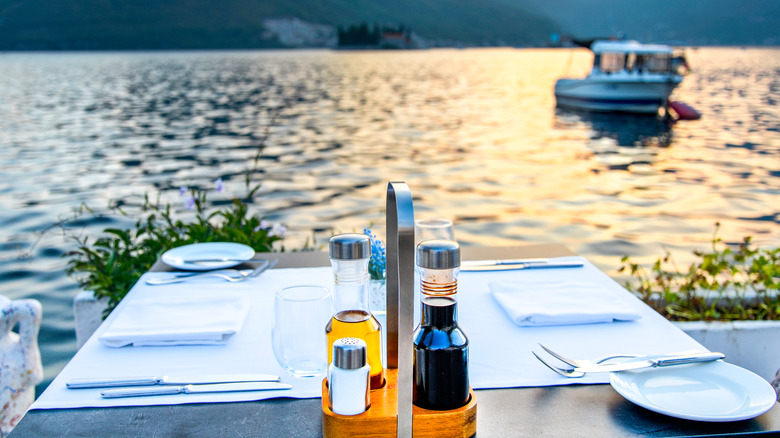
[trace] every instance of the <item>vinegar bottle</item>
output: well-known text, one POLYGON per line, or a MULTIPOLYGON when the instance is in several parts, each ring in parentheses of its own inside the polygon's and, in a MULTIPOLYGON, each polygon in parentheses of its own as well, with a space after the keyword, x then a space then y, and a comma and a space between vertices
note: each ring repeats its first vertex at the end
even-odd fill
POLYGON ((457 276, 460 264, 460 247, 456 242, 443 240, 428 240, 420 243, 417 248, 417 268, 420 275, 421 287, 421 322, 414 334, 413 403, 419 407, 436 410, 450 410, 466 405, 469 401, 468 350, 468 339, 457 323, 457 276))
POLYGON ((368 267, 370 255, 370 239, 366 235, 350 233, 333 236, 329 243, 330 260, 334 271, 334 314, 326 328, 328 344, 328 364, 333 362, 333 344, 337 339, 349 337, 361 339, 367 344, 367 358, 370 369, 370 388, 375 389, 384 386, 385 374, 382 362, 381 339, 381 326, 368 307, 368 286, 369 278, 368 267))

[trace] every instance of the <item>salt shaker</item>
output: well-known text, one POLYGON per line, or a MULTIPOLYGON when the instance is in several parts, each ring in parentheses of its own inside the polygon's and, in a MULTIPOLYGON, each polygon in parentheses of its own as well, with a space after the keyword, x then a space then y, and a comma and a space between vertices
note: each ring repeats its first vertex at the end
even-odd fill
POLYGON ((370 397, 369 393, 370 385, 370 367, 367 361, 367 344, 362 339, 351 337, 337 339, 333 345, 333 360, 328 369, 329 407, 335 414, 344 415, 355 415, 365 412, 370 405, 370 397))

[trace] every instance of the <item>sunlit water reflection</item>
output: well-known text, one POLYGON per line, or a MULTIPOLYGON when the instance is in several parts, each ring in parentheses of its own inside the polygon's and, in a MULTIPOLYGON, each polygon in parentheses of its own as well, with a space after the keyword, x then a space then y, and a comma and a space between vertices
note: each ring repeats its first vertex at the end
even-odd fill
MULTIPOLYGON (((48 383, 75 351, 71 302, 78 289, 62 272, 69 243, 54 229, 33 248, 36 234, 84 203, 100 211, 113 199, 126 199, 130 212, 144 193, 161 193, 162 199, 179 207, 178 188, 182 185, 208 188, 218 176, 226 181, 226 193, 208 195, 211 201, 226 201, 245 192, 243 177, 269 128, 269 136, 259 162, 261 189, 252 209, 289 227, 288 248, 298 247, 314 234, 321 245, 331 233, 358 230, 368 225, 383 234, 386 182, 403 179, 413 188, 417 216, 446 216, 455 219, 457 238, 465 245, 561 242, 613 275, 624 253, 649 262, 668 248, 685 264, 693 249, 706 249, 717 221, 722 224, 721 236, 731 243, 749 234, 760 244, 776 246, 780 240, 780 49, 689 49, 692 71, 675 95, 704 113, 702 120, 672 124, 655 118, 555 110, 552 89, 557 77, 585 75, 589 67, 590 53, 582 50, 440 50, 409 52, 335 52, 325 51, 257 52, 1 54, 0 73, 4 83, 0 104, 0 208, 0 282, 3 294, 12 298, 31 297, 43 301, 45 314, 41 338, 48 383), (32 258, 19 260, 20 252, 34 248, 32 258)), ((91 219, 81 225, 83 233, 96 234, 105 227, 132 224, 133 218, 91 219)))

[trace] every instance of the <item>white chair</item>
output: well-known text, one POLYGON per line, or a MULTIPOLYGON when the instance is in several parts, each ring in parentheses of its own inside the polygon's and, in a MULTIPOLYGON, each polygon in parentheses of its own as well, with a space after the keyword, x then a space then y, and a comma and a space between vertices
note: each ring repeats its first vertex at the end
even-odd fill
POLYGON ((35 399, 35 385, 43 381, 43 369, 37 340, 41 322, 42 311, 41 304, 36 300, 31 299, 11 300, 0 294, 0 363, 2 367, 0 371, 0 437, 6 436, 24 415, 35 399), (12 331, 18 325, 18 333, 12 331))

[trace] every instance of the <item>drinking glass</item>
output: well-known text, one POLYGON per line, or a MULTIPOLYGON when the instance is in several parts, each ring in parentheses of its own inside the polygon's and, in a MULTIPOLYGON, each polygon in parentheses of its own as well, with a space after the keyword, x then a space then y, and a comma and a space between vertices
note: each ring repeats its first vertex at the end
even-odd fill
POLYGON ((415 242, 416 244, 423 241, 436 239, 439 240, 448 240, 455 241, 454 229, 452 220, 444 218, 428 218, 426 219, 419 219, 415 221, 415 242))
POLYGON ((274 322, 272 330, 272 344, 275 357, 282 367, 296 377, 312 377, 323 374, 327 368, 327 340, 325 332, 326 325, 333 315, 333 307, 332 294, 328 288, 311 285, 285 287, 276 292, 274 304, 274 322))

